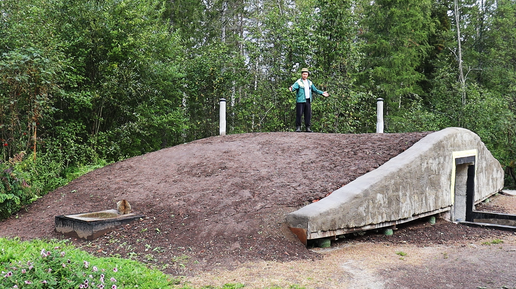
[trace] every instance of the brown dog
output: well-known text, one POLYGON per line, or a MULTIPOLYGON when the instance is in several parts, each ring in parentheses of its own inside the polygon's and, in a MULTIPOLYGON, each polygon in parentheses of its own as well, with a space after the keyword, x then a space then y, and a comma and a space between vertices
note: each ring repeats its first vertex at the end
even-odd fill
POLYGON ((117 208, 118 214, 129 214, 131 211, 131 206, 127 200, 123 199, 123 200, 117 202, 117 208))

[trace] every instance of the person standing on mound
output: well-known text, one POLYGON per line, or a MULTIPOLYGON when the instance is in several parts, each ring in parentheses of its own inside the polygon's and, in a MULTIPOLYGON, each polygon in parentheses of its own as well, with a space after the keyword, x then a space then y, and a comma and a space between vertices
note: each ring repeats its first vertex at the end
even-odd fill
POLYGON ((301 78, 296 81, 289 89, 292 92, 296 92, 296 132, 301 132, 301 118, 304 113, 304 123, 305 121, 306 132, 312 132, 310 128, 311 124, 312 110, 311 112, 312 93, 315 93, 327 97, 329 96, 328 92, 324 91, 318 90, 308 78, 309 74, 309 70, 306 68, 301 69, 301 78))

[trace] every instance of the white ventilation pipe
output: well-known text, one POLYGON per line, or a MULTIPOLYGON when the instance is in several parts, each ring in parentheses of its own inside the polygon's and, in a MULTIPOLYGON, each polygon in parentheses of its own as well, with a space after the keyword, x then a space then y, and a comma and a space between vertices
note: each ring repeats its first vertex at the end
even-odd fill
POLYGON ((383 112, 383 98, 378 98, 377 101, 377 120, 376 133, 383 133, 384 129, 383 112))
POLYGON ((219 131, 220 135, 226 135, 226 100, 225 98, 221 98, 220 101, 220 122, 219 131))

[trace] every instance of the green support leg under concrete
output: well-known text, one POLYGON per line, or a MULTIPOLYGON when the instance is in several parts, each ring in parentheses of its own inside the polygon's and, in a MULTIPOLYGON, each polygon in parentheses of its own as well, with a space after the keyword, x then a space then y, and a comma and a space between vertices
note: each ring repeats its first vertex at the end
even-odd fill
POLYGON ((331 247, 331 239, 329 238, 324 238, 326 239, 321 239, 317 240, 316 244, 317 244, 318 247, 323 248, 327 248, 331 247))

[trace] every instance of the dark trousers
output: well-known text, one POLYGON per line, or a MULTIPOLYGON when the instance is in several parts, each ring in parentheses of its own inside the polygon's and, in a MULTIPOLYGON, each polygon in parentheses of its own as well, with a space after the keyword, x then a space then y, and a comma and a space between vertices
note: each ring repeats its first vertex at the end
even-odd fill
POLYGON ((301 120, 303 113, 304 115, 304 119, 305 125, 306 127, 310 127, 311 123, 311 119, 312 115, 310 99, 307 99, 305 103, 296 103, 296 127, 300 127, 301 125, 301 120))

